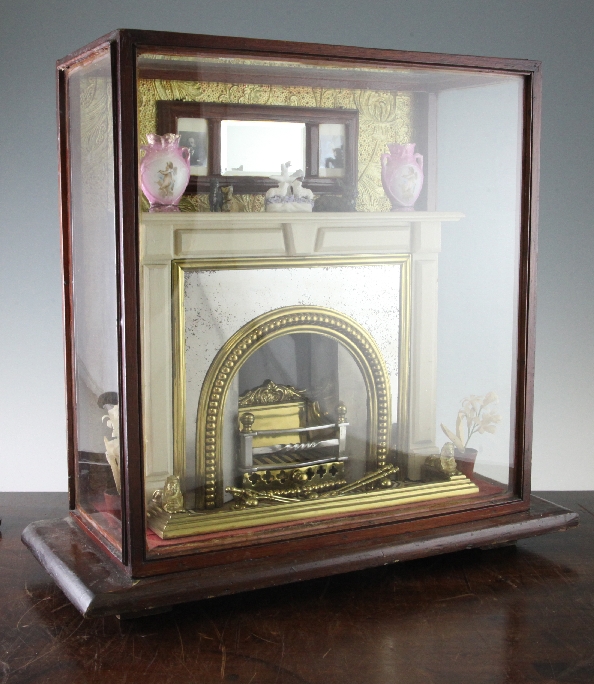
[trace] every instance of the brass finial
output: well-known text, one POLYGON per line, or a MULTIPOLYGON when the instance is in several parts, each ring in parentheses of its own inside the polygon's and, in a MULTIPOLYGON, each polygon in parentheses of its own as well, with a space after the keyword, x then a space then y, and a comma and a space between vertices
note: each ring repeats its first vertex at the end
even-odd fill
POLYGON ((346 421, 347 409, 344 403, 340 402, 337 407, 338 423, 345 423, 346 421))
POLYGON ((246 412, 241 416, 240 420, 242 424, 242 433, 249 433, 253 431, 252 428, 255 418, 254 414, 250 412, 246 412))

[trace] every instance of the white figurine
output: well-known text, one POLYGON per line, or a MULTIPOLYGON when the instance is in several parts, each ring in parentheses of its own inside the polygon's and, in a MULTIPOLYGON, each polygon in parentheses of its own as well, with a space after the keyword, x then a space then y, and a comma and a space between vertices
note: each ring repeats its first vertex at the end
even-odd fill
POLYGON ((267 192, 265 196, 267 200, 277 197, 281 198, 286 196, 289 187, 289 183, 281 181, 277 187, 270 188, 267 192))
POLYGON ((292 174, 289 174, 290 160, 284 164, 281 164, 281 175, 269 177, 278 183, 278 187, 271 188, 266 192, 265 201, 265 210, 268 212, 312 212, 314 201, 312 191, 302 187, 302 181, 297 179, 303 178, 303 171, 300 169, 292 174), (289 187, 291 187, 291 193, 289 193, 289 187))
POLYGON ((106 449, 106 458, 111 468, 118 494, 120 494, 120 483, 121 479, 120 472, 120 453, 119 430, 119 405, 115 404, 112 408, 107 411, 108 415, 103 417, 106 424, 112 431, 112 439, 110 440, 104 436, 104 441, 106 449))
POLYGON ((298 178, 294 180, 292 185, 292 189, 294 197, 299 199, 304 198, 311 200, 313 204, 314 197, 311 189, 303 188, 301 179, 298 178))
POLYGON ((303 175, 302 169, 300 169, 292 174, 289 174, 289 167, 291 166, 291 162, 289 161, 284 164, 281 164, 281 175, 274 175, 269 177, 270 179, 278 182, 279 186, 286 183, 287 187, 294 179, 299 177, 303 175))

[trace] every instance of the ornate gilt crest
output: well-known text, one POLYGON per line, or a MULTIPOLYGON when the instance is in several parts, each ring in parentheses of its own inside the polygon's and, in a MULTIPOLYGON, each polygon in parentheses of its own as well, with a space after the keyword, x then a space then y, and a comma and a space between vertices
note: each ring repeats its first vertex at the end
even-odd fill
POLYGON ((260 386, 246 392, 239 398, 239 407, 275 404, 283 403, 302 400, 304 398, 305 390, 297 390, 292 386, 278 385, 271 380, 267 380, 260 386))

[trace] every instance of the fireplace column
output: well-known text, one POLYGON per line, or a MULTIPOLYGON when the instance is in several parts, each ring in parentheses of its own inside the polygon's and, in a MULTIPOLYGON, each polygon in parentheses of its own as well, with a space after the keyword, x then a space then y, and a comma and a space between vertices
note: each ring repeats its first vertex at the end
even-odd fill
POLYGON ((441 221, 420 221, 411 224, 411 251, 412 259, 411 280, 411 328, 409 417, 408 462, 408 479, 421 480, 421 467, 426 457, 440 452, 436 444, 437 343, 438 301, 438 256, 441 249, 441 221))

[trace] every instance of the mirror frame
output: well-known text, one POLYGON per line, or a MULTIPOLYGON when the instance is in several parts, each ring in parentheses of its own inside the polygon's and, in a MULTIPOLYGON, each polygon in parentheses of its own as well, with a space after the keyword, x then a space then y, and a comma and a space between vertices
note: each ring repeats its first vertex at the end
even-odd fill
POLYGON ((306 163, 304 185, 316 194, 330 194, 339 195, 356 193, 359 111, 351 109, 313 108, 288 106, 169 101, 161 100, 157 103, 157 132, 161 135, 172 132, 177 133, 177 121, 181 118, 207 119, 208 132, 208 174, 204 176, 192 175, 184 194, 204 193, 209 191, 211 178, 217 178, 224 185, 233 185, 234 193, 249 194, 264 193, 276 184, 270 178, 261 176, 243 176, 221 175, 221 120, 262 121, 274 121, 306 123, 306 163), (343 177, 319 177, 319 125, 325 123, 345 124, 345 173, 343 177))

